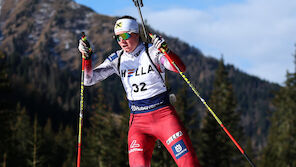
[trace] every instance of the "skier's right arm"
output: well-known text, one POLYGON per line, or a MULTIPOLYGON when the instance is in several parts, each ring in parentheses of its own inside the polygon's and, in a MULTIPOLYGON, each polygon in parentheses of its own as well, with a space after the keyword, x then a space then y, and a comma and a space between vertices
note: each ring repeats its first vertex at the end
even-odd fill
POLYGON ((112 66, 112 65, 108 59, 107 59, 100 65, 93 69, 92 68, 92 59, 91 61, 92 50, 87 47, 82 39, 81 41, 80 39, 78 48, 82 55, 82 59, 84 66, 84 85, 86 86, 90 86, 95 84, 96 83, 105 79, 109 76, 116 72, 112 66))

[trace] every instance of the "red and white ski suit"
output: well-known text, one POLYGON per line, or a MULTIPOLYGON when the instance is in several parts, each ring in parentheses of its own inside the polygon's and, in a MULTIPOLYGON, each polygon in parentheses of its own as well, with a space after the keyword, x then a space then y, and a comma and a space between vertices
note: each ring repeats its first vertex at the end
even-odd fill
MULTIPOLYGON (((127 53, 122 50, 116 52, 112 54, 100 65, 93 69, 91 69, 91 60, 85 60, 85 80, 84 84, 88 86, 92 85, 102 80, 115 73, 120 77, 125 90, 131 111, 130 118, 130 125, 128 135, 128 143, 129 163, 131 167, 149 167, 155 142, 158 138, 163 143, 179 167, 198 167, 200 166, 190 140, 173 106, 170 104, 167 89, 164 83, 165 73, 164 74, 165 69, 176 71, 164 55, 151 45, 148 46, 148 51, 151 59, 150 61, 144 44, 140 43, 132 53, 127 53)), ((177 65, 184 66, 180 68, 185 71, 185 67, 178 57, 172 53, 172 58, 177 65)))

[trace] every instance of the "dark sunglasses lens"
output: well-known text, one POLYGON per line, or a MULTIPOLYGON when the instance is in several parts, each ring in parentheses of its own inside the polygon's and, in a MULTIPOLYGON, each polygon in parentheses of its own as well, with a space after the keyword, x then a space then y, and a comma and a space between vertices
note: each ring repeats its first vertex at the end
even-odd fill
POLYGON ((132 35, 128 33, 124 33, 122 34, 116 35, 116 39, 117 41, 121 41, 122 39, 125 40, 129 39, 131 36, 132 35))

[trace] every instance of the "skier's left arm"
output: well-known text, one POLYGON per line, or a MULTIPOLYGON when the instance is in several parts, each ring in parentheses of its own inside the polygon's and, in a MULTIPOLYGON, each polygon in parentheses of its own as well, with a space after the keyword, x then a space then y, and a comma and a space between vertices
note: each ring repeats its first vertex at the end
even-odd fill
POLYGON ((175 67, 172 62, 170 62, 173 61, 177 67, 178 67, 181 72, 185 72, 186 68, 185 64, 182 61, 174 52, 169 49, 164 39, 161 37, 157 35, 154 35, 152 38, 152 42, 154 47, 158 49, 158 50, 162 49, 168 54, 162 54, 159 56, 159 60, 161 64, 163 64, 166 69, 173 71, 178 73, 179 72, 175 67))

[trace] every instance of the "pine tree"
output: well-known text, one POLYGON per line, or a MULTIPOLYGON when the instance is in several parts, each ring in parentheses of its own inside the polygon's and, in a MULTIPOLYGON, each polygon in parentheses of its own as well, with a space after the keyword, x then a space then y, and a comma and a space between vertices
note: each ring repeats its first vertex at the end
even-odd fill
POLYGON ((197 134, 199 129, 199 124, 198 111, 193 107, 196 106, 197 101, 194 99, 195 101, 193 101, 187 97, 190 97, 189 94, 188 84, 184 83, 182 89, 180 89, 177 95, 177 99, 176 104, 174 104, 182 123, 183 123, 187 131, 189 136, 193 139, 194 134, 197 134))
POLYGON ((0 51, 0 110, 15 110, 15 105, 13 102, 10 97, 11 95, 12 89, 11 87, 9 77, 8 79, 9 73, 8 75, 7 57, 5 54, 0 51))
POLYGON ((35 113, 33 128, 31 131, 33 135, 31 135, 27 138, 31 139, 29 141, 29 147, 28 152, 30 152, 30 155, 27 161, 29 165, 29 166, 34 167, 43 166, 43 161, 44 157, 42 156, 40 152, 41 142, 42 138, 41 137, 41 127, 38 125, 37 116, 35 113))
POLYGON ((71 167, 76 165, 76 155, 73 153, 75 153, 77 148, 76 144, 76 140, 72 140, 76 138, 76 137, 74 134, 73 130, 74 129, 69 126, 64 127, 66 128, 61 128, 55 138, 56 144, 58 149, 56 154, 60 157, 60 162, 62 163, 58 166, 66 167, 71 166, 71 167))
POLYGON ((9 143, 9 139, 12 134, 11 133, 11 129, 7 127, 9 127, 10 122, 13 118, 15 110, 15 105, 13 101, 9 98, 10 93, 12 92, 9 79, 8 77, 7 62, 6 54, 5 56, 1 51, 0 54, 0 132, 1 136, 0 141, 0 162, 2 162, 2 166, 6 166, 7 154, 9 149, 10 149, 7 143, 9 143))
MULTIPOLYGON (((245 151, 250 158, 255 157, 255 153, 254 148, 252 144, 253 144, 252 141, 253 140, 249 137, 247 140, 246 145, 246 147, 244 151, 245 151)), ((243 161, 245 162, 244 167, 250 167, 250 165, 247 161, 243 161)), ((253 163, 257 164, 256 161, 253 163)))
POLYGON ((86 134, 85 143, 85 149, 83 157, 84 161, 82 161, 84 166, 104 166, 108 167, 115 166, 119 166, 118 155, 119 157, 119 150, 117 145, 119 135, 118 128, 118 119, 115 115, 110 112, 108 112, 109 108, 106 104, 107 104, 105 100, 102 88, 101 86, 98 90, 98 95, 96 105, 95 103, 96 108, 93 112, 90 118, 90 125, 91 125, 86 134))
POLYGON ((57 159, 59 157, 59 153, 57 150, 57 143, 54 136, 56 136, 55 135, 52 129, 52 124, 50 119, 48 119, 45 125, 42 130, 42 139, 41 143, 40 152, 44 155, 44 159, 42 159, 43 164, 45 164, 49 167, 51 167, 58 166, 57 159))
POLYGON ((296 117, 295 113, 296 109, 296 49, 295 51, 294 58, 295 72, 291 73, 287 72, 285 86, 280 89, 277 93, 273 101, 273 105, 274 105, 276 109, 271 118, 271 124, 269 132, 268 141, 267 145, 264 151, 261 166, 293 167, 296 166, 296 117))
MULTIPOLYGON (((229 138, 221 128, 217 122, 208 111, 203 121, 200 138, 201 138, 201 145, 200 149, 201 153, 200 159, 202 166, 213 167, 225 167, 238 166, 236 162, 235 166, 233 162, 238 161, 238 157, 240 154, 229 138)), ((236 106, 236 101, 234 97, 233 92, 232 86, 229 82, 227 78, 228 74, 225 68, 223 59, 220 60, 219 66, 216 72, 214 84, 209 105, 215 113, 221 120, 226 128, 230 131, 235 138, 241 137, 242 130, 238 123, 239 119, 239 115, 235 112, 236 106)))
POLYGON ((126 97, 124 96, 120 103, 120 106, 123 111, 123 113, 119 115, 122 117, 120 117, 119 136, 118 140, 119 150, 119 154, 120 156, 118 158, 120 166, 124 167, 125 166, 129 166, 128 155, 128 140, 129 122, 130 111, 126 97))
POLYGON ((30 153, 28 151, 30 147, 29 144, 30 138, 32 134, 31 129, 29 116, 28 116, 25 108, 22 108, 20 104, 18 104, 16 108, 16 113, 15 118, 14 120, 10 122, 10 126, 12 134, 9 144, 10 149, 7 155, 7 165, 10 166, 21 166, 26 167, 30 165, 28 164, 26 160, 30 157, 30 153))

